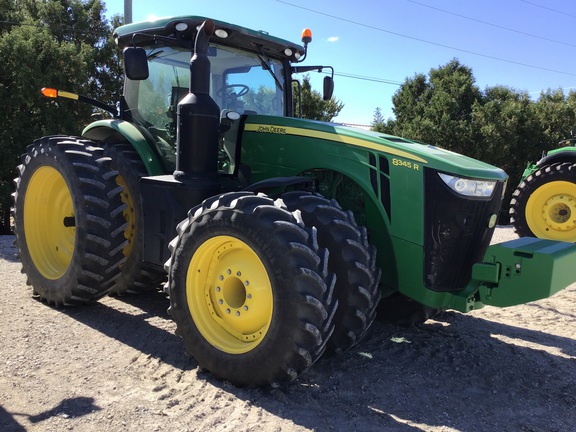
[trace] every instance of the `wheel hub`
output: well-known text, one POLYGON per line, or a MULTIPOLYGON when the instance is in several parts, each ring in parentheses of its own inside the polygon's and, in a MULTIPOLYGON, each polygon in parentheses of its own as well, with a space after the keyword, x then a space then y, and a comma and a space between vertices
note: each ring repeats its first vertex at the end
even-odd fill
POLYGON ((226 352, 233 353, 247 352, 260 342, 266 334, 272 318, 273 300, 271 284, 266 270, 257 254, 244 242, 236 238, 228 236, 216 236, 202 243, 193 256, 188 270, 187 289, 188 306, 195 323, 199 330, 211 344, 226 352))
MULTIPOLYGON (((209 290, 209 296, 207 296, 208 307, 214 309, 215 317, 228 332, 241 340, 252 341, 262 336, 262 328, 266 323, 262 321, 263 316, 259 316, 258 307, 263 307, 270 299, 262 298, 268 294, 259 290, 253 290, 247 275, 243 275, 238 265, 217 272, 215 280, 209 290), (263 303, 258 305, 259 301, 263 303)), ((224 252, 227 245, 217 251, 216 255, 224 252)))
POLYGON ((576 242, 576 184, 568 181, 559 180, 545 183, 536 188, 530 195, 526 203, 525 214, 527 225, 535 237, 572 242, 576 242))
POLYGON ((576 201, 571 195, 556 195, 547 200, 542 209, 545 223, 552 229, 562 231, 568 231, 574 229, 576 226, 576 221, 571 215, 576 215, 576 201))

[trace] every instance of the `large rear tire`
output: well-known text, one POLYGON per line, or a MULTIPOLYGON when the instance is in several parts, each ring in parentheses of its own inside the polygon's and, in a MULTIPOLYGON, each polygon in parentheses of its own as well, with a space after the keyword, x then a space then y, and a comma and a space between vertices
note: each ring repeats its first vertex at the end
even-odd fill
POLYGON ((209 200, 191 212, 189 217, 178 226, 178 236, 170 243, 171 257, 166 264, 169 277, 170 312, 177 325, 177 333, 182 339, 187 352, 197 360, 200 367, 209 370, 213 375, 239 386, 276 386, 292 381, 306 370, 320 357, 333 330, 332 320, 338 303, 333 297, 334 276, 327 273, 327 251, 318 248, 314 229, 307 230, 294 215, 268 197, 241 192, 228 194, 209 200))
POLYGON ((16 187, 14 213, 16 237, 23 269, 27 276, 27 284, 32 285, 34 295, 51 304, 66 305, 89 303, 107 294, 118 276, 123 259, 122 250, 126 243, 123 233, 126 224, 122 214, 124 208, 120 196, 122 189, 115 181, 116 172, 109 167, 109 159, 103 156, 103 151, 91 142, 76 137, 55 136, 38 139, 28 147, 18 168, 19 176, 15 181, 16 187))
POLYGON ((144 176, 148 175, 141 158, 131 145, 127 143, 100 143, 104 150, 104 155, 111 159, 110 166, 118 172, 116 182, 123 187, 121 198, 126 207, 123 213, 127 223, 124 235, 128 241, 127 245, 122 249, 126 260, 121 267, 121 273, 109 293, 113 295, 134 294, 149 291, 160 286, 166 279, 165 272, 151 268, 143 263, 143 224, 142 201, 139 179, 144 176))
POLYGON ((525 178, 523 182, 519 185, 513 194, 510 211, 511 221, 515 228, 517 234, 521 237, 528 236, 570 242, 576 242, 576 164, 570 163, 560 163, 544 167, 525 178))
POLYGON ((335 317, 335 330, 328 343, 327 351, 340 353, 354 346, 364 335, 374 320, 381 293, 379 286, 381 272, 376 263, 376 249, 368 243, 366 228, 358 226, 352 213, 343 211, 335 200, 329 200, 319 195, 303 192, 290 192, 282 195, 282 199, 290 211, 300 210, 304 223, 317 229, 319 246, 329 249, 328 269, 336 275, 335 295, 338 301, 338 310, 335 317))

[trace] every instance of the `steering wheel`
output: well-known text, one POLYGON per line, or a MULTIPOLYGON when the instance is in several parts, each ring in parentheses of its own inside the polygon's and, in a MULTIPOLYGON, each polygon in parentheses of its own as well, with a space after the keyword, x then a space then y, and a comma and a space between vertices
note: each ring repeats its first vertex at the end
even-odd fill
MULTIPOLYGON (((218 97, 222 97, 227 90, 235 88, 239 88, 240 90, 236 93, 236 97, 241 97, 247 94, 250 90, 249 86, 248 86, 244 84, 229 84, 231 85, 226 85, 217 91, 217 95, 218 97)), ((229 95, 228 93, 227 96, 229 95)))

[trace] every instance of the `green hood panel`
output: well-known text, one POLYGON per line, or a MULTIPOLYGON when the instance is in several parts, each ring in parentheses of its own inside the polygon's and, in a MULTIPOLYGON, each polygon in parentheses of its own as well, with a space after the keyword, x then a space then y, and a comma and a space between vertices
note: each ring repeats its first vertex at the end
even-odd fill
POLYGON ((468 157, 436 147, 411 140, 361 129, 343 126, 337 124, 291 118, 284 118, 265 116, 249 115, 245 124, 245 132, 276 135, 290 135, 296 137, 306 137, 343 144, 358 148, 380 152, 400 159, 414 162, 423 166, 430 166, 437 170, 467 177, 495 180, 507 180, 507 175, 503 170, 468 157))

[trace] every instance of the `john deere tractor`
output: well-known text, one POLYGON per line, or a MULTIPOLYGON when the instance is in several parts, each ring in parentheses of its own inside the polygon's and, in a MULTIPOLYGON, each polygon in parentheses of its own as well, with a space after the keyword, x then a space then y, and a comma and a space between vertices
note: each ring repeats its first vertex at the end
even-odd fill
POLYGON ((522 176, 521 181, 514 192, 510 209, 511 220, 519 236, 530 236, 576 243, 576 139, 573 137, 559 142, 560 147, 543 154, 542 158, 536 163, 529 163, 522 176))
MULTIPOLYGON (((84 304, 110 293, 118 295, 154 288, 166 274, 171 314, 187 352, 216 376, 241 386, 279 385, 292 381, 310 367, 324 352, 339 353, 357 344, 374 320, 378 307, 412 321, 425 319, 427 310, 450 309, 467 312, 485 305, 508 306, 548 297, 573 282, 576 248, 574 244, 527 238, 490 246, 507 179, 502 170, 460 155, 403 138, 300 118, 295 108, 302 95, 295 76, 301 72, 333 70, 324 66, 302 66, 312 36, 305 32, 302 46, 258 31, 200 17, 186 16, 121 26, 114 35, 124 54, 125 85, 118 109, 66 91, 45 88, 45 95, 81 100, 108 111, 112 115, 89 124, 78 137, 60 135, 41 138, 30 145, 23 156, 16 185, 14 218, 22 265, 35 296, 53 305, 84 304)), ((325 98, 331 98, 333 79, 325 76, 325 98)))

